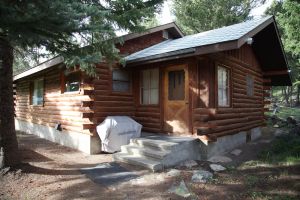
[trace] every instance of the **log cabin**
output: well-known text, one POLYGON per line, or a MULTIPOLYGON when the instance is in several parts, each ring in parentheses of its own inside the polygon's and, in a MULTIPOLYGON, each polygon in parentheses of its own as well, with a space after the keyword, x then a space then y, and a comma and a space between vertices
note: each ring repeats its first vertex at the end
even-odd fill
POLYGON ((260 128, 265 125, 264 113, 267 108, 270 86, 291 85, 289 70, 275 20, 271 15, 263 18, 255 19, 241 23, 192 35, 185 36, 174 22, 150 29, 142 33, 134 33, 122 36, 124 44, 116 44, 126 61, 126 66, 116 64, 112 67, 105 63, 98 63, 96 68, 97 78, 89 77, 79 70, 70 70, 65 67, 62 57, 58 56, 24 72, 14 76, 15 98, 15 113, 16 129, 34 134, 47 139, 91 154, 100 153, 100 140, 94 128, 108 116, 130 116, 138 122, 143 125, 143 131, 154 133, 174 135, 181 135, 199 138, 206 148, 202 148, 208 156, 228 150, 249 140, 257 138, 261 133, 260 128))

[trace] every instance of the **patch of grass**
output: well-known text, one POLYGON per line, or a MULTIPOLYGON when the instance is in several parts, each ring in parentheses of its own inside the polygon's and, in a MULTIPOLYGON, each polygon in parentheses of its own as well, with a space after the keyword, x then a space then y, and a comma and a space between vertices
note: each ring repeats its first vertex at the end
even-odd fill
POLYGON ((259 199, 260 200, 297 200, 297 197, 290 196, 286 195, 273 195, 267 194, 263 192, 259 191, 249 191, 248 194, 249 195, 251 199, 255 200, 259 199))
POLYGON ((249 194, 250 198, 254 200, 255 199, 263 199, 268 200, 272 198, 270 198, 265 194, 261 192, 253 191, 249 192, 249 194))
MULTIPOLYGON (((279 112, 275 114, 280 118, 285 119, 290 116, 292 116, 298 121, 300 121, 300 108, 298 107, 294 108, 286 107, 280 107, 279 110, 279 112)), ((266 112, 266 115, 271 116, 272 116, 272 112, 266 112)))
POLYGON ((247 175, 245 181, 246 185, 249 187, 254 187, 259 181, 259 177, 251 175, 247 175))
POLYGON ((228 173, 232 173, 236 172, 236 167, 234 166, 227 166, 227 171, 228 173))
POLYGON ((285 135, 278 137, 273 143, 271 147, 265 150, 259 155, 259 159, 264 162, 266 162, 270 164, 275 164, 290 165, 299 164, 300 162, 300 137, 292 135, 285 135))
POLYGON ((270 165, 265 163, 265 162, 258 160, 249 160, 251 161, 247 161, 241 164, 238 168, 238 170, 242 170, 251 168, 262 167, 268 165, 268 166, 270 165))

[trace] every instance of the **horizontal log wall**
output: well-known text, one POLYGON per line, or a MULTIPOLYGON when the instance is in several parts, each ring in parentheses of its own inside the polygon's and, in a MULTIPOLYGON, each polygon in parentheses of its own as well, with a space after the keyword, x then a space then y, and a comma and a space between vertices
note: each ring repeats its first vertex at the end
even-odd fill
POLYGON ((193 121, 194 133, 198 132, 198 135, 209 135, 213 138, 236 133, 242 131, 246 131, 252 128, 264 125, 264 81, 261 69, 250 46, 248 45, 244 45, 238 50, 228 51, 207 56, 205 60, 200 60, 198 66, 199 67, 200 79, 199 83, 200 93, 199 97, 200 101, 199 105, 193 109, 193 121), (216 69, 217 64, 224 65, 230 68, 231 88, 231 106, 228 108, 217 108, 217 102, 216 73, 212 73, 211 68, 216 69), (246 80, 246 75, 251 75, 254 80, 254 96, 247 96, 246 80), (201 86, 201 81, 209 84, 205 87, 201 86), (215 80, 215 82, 209 82, 209 80, 215 80), (200 75, 202 70, 204 75, 200 75), (201 80, 201 76, 205 79, 201 80), (211 96, 212 92, 215 95, 211 96))
POLYGON ((91 96, 83 94, 87 92, 85 84, 81 84, 81 92, 70 94, 61 94, 61 71, 57 68, 53 68, 29 77, 16 82, 15 112, 16 118, 22 120, 55 128, 56 123, 61 123, 63 129, 73 131, 91 134, 90 130, 86 128, 93 122, 88 118, 84 118, 84 114, 91 113, 94 111, 83 102, 90 102, 94 99, 91 96), (30 105, 30 82, 37 78, 44 78, 44 106, 36 106, 30 105))
POLYGON ((94 87, 95 88, 94 93, 95 100, 93 106, 94 113, 93 120, 94 124, 96 125, 100 123, 108 116, 129 116, 135 119, 139 123, 143 124, 143 130, 151 132, 161 132, 161 110, 160 105, 140 105, 140 80, 139 76, 140 72, 140 69, 127 69, 132 75, 131 91, 127 93, 117 92, 113 92, 112 87, 112 68, 105 64, 97 64, 97 70, 98 78, 93 81, 94 87))
MULTIPOLYGON (((151 131, 160 131, 160 107, 148 107, 137 105, 140 102, 132 95, 139 88, 133 88, 131 92, 126 94, 122 93, 117 93, 112 91, 112 74, 111 67, 103 62, 97 65, 96 71, 98 76, 96 80, 84 75, 83 76, 80 94, 61 94, 61 84, 60 70, 56 67, 20 80, 16 82, 15 109, 16 117, 19 119, 51 127, 54 127, 59 121, 63 128, 67 130, 87 133, 92 135, 96 134, 95 127, 108 116, 117 116, 115 115, 130 116, 134 118, 139 122, 142 123, 146 130, 151 131), (44 106, 34 106, 30 105, 30 81, 40 77, 45 77, 44 102, 44 106)), ((130 54, 161 42, 164 40, 162 30, 154 33, 144 35, 140 37, 131 39, 126 41, 122 44, 119 43, 115 46, 120 50, 120 54, 130 54)))
POLYGON ((128 116, 133 117, 135 109, 134 104, 133 98, 132 91, 128 93, 117 92, 113 92, 112 87, 112 67, 106 64, 99 64, 96 69, 98 76, 93 82, 94 86, 94 100, 93 108, 94 112, 93 121, 96 126, 103 121, 107 116, 128 116))

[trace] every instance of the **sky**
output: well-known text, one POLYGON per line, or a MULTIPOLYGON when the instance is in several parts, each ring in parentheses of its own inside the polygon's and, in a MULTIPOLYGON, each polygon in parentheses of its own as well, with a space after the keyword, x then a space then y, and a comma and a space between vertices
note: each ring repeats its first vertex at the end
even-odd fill
MULTIPOLYGON (((171 5, 172 1, 170 0, 168 0, 164 2, 161 14, 159 15, 158 19, 160 23, 161 24, 165 24, 174 21, 174 17, 171 12, 171 5)), ((254 17, 258 17, 262 15, 267 8, 271 5, 272 1, 273 0, 266 0, 265 4, 252 10, 250 15, 254 17)))

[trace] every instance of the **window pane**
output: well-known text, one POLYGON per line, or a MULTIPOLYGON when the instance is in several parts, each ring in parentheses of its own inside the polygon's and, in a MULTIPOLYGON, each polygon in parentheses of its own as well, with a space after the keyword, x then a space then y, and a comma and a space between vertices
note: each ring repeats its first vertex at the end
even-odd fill
POLYGON ((142 87, 145 88, 149 88, 150 82, 150 70, 144 70, 142 73, 142 87))
POLYGON ((158 104, 159 95, 158 94, 158 89, 151 89, 150 92, 150 104, 158 104))
POLYGON ((224 104, 224 100, 223 102, 224 96, 223 98, 224 94, 223 96, 223 91, 224 90, 220 89, 218 91, 218 101, 219 105, 223 106, 224 104))
POLYGON ((141 74, 141 103, 144 104, 158 104, 159 100, 159 70, 157 69, 150 69, 148 70, 143 70, 141 74))
POLYGON ((155 70, 151 70, 151 83, 150 87, 153 88, 158 88, 159 86, 159 70, 157 69, 153 69, 155 70))
POLYGON ((113 91, 126 92, 130 91, 130 86, 129 82, 117 81, 113 81, 113 91))
POLYGON ((229 106, 229 73, 227 69, 223 67, 218 67, 218 105, 221 106, 229 106))
POLYGON ((253 96, 254 92, 254 81, 252 76, 248 75, 247 75, 246 79, 247 85, 247 95, 249 96, 253 96))
POLYGON ((113 80, 125 81, 129 81, 129 75, 128 71, 118 69, 114 69, 113 72, 113 80))
POLYGON ((112 75, 113 73, 113 87, 113 91, 122 92, 129 92, 130 90, 130 76, 128 71, 118 69, 114 69, 112 75))
POLYGON ((150 90, 148 89, 142 89, 142 104, 149 104, 150 103, 149 100, 150 90))
POLYGON ((33 82, 34 86, 33 84, 32 101, 32 105, 42 105, 43 103, 44 87, 44 82, 41 78, 41 80, 36 80, 33 82))
POLYGON ((168 99, 171 100, 184 100, 185 98, 185 74, 184 70, 179 70, 181 71, 170 71, 168 74, 169 83, 168 88, 168 99))

